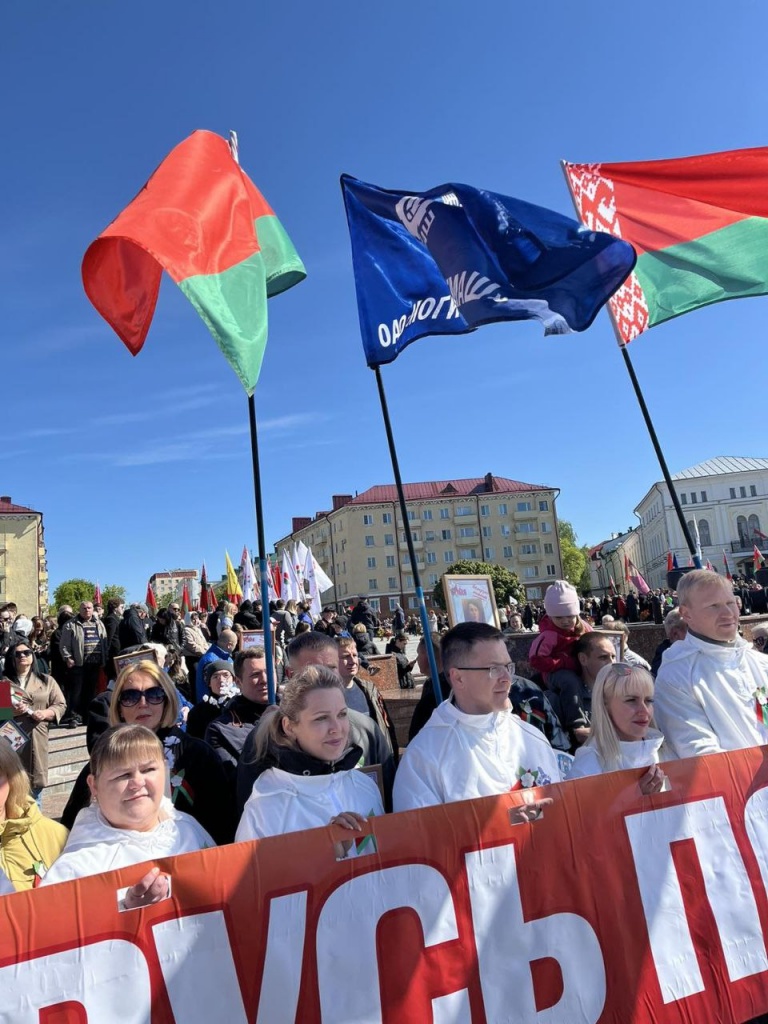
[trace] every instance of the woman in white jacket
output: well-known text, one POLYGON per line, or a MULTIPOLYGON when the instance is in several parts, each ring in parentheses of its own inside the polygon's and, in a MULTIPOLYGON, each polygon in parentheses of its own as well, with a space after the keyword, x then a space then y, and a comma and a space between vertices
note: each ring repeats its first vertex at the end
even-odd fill
MULTIPOLYGON (((123 725, 109 729, 100 736, 93 748, 88 779, 93 803, 78 814, 64 849, 45 877, 43 884, 47 885, 121 868, 158 858, 166 858, 216 845, 208 834, 191 816, 176 810, 164 795, 166 770, 162 744, 154 732, 141 725, 123 725)), ((156 866, 126 892, 123 903, 125 909, 144 906, 166 898, 170 891, 169 879, 156 866)))
POLYGON ((598 673, 592 692, 591 734, 585 743, 577 752, 567 780, 624 769, 648 767, 648 771, 640 778, 640 790, 646 795, 661 791, 667 778, 658 763, 670 757, 663 747, 664 736, 655 728, 653 709, 654 681, 650 673, 641 667, 619 662, 604 666, 598 673))
MULTIPOLYGON (((329 668, 314 665, 295 676, 285 686, 279 707, 273 705, 264 712, 257 728, 255 752, 259 773, 243 812, 236 836, 237 842, 333 824, 358 832, 369 815, 380 815, 384 811, 378 787, 371 777, 356 769, 362 762, 362 749, 349 743, 349 723, 343 687, 338 675, 329 668)), ((346 851, 354 853, 355 845, 345 844, 346 851)))

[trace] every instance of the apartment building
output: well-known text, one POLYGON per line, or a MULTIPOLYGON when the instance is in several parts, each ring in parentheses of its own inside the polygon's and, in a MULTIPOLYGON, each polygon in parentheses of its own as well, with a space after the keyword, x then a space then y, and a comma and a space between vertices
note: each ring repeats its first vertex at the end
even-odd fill
POLYGON ((20 612, 28 616, 44 613, 49 601, 47 558, 45 545, 42 513, 27 507, 13 503, 10 496, 0 496, 0 602, 14 601, 20 612))
POLYGON ((150 578, 149 582, 157 601, 159 605, 167 604, 169 600, 177 600, 181 598, 184 583, 186 582, 189 590, 190 599, 193 604, 197 601, 198 588, 197 583, 198 573, 196 569, 174 569, 169 571, 154 573, 150 578))
MULTIPOLYGON (((485 477, 404 484, 408 522, 427 603, 431 605, 431 592, 444 572, 457 560, 474 559, 502 565, 518 574, 529 599, 541 599, 548 583, 562 575, 555 502, 559 489, 517 481, 487 473, 485 477)), ((334 584, 334 588, 323 595, 323 604, 347 605, 363 593, 382 615, 387 615, 400 603, 408 611, 416 608, 414 580, 395 485, 376 485, 357 495, 333 495, 331 509, 316 513, 314 517, 294 517, 291 533, 275 543, 278 558, 298 540, 310 547, 334 584)))

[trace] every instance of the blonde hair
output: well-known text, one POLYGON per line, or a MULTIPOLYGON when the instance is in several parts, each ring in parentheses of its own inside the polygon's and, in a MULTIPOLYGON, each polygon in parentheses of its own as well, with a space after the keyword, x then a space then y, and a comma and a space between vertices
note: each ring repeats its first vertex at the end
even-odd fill
MULTIPOLYGON (((592 689, 591 731, 585 746, 594 747, 605 772, 619 769, 621 755, 619 735, 608 711, 608 702, 615 696, 621 698, 630 693, 641 693, 645 696, 652 696, 654 692, 654 680, 650 672, 641 667, 621 662, 617 662, 602 667, 598 673, 592 689)), ((655 720, 652 715, 649 727, 656 728, 655 720)))
POLYGON ((166 695, 164 710, 158 728, 170 728, 176 723, 179 711, 179 702, 175 687, 169 677, 157 664, 154 660, 147 659, 128 665, 120 671, 113 689, 108 718, 110 726, 118 726, 124 724, 123 720, 120 716, 120 707, 119 698, 121 693, 128 685, 132 677, 137 673, 142 673, 151 677, 154 683, 162 688, 166 695))
POLYGON ((5 777, 9 785, 9 791, 5 806, 5 815, 9 818, 18 818, 22 816, 32 798, 29 778, 18 755, 6 741, 0 739, 0 775, 5 777))
POLYGON ((91 753, 90 762, 90 775, 96 778, 105 770, 135 762, 157 760, 165 766, 162 744, 154 732, 144 726, 136 724, 122 724, 108 729, 98 738, 91 753))
POLYGON ((288 681, 283 690, 279 705, 270 705, 263 713, 256 730, 253 761, 259 761, 266 755, 270 744, 289 748, 298 749, 295 741, 285 734, 283 727, 283 718, 287 718, 294 723, 298 721, 299 716, 306 706, 309 694, 314 691, 337 689, 344 697, 344 687, 338 674, 333 670, 325 666, 309 666, 288 681))
POLYGON ((728 591, 733 596, 733 588, 731 583, 723 576, 704 569, 699 570, 696 569, 682 576, 678 582, 676 592, 679 606, 688 605, 690 601, 692 593, 700 588, 717 587, 728 591))

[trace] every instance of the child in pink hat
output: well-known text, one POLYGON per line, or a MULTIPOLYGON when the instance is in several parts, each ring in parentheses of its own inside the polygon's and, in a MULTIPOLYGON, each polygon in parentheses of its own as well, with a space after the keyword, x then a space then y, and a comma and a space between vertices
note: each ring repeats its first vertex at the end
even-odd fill
POLYGON ((549 684, 549 674, 562 669, 577 670, 577 666, 570 652, 575 641, 586 632, 592 631, 590 625, 580 618, 580 608, 578 595, 574 587, 565 580, 557 580, 547 590, 544 597, 544 603, 546 614, 539 623, 539 634, 531 646, 528 658, 529 662, 534 669, 542 674, 545 685, 549 684))

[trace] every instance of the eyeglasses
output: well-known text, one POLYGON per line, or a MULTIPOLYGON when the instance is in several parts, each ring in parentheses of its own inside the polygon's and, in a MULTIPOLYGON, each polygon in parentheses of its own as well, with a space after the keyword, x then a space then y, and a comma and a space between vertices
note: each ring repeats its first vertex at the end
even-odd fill
POLYGON ((14 652, 14 657, 17 658, 32 657, 33 653, 31 650, 26 650, 18 651, 18 650, 14 652))
POLYGON ((497 680, 506 677, 511 679, 514 673, 514 663, 510 662, 505 664, 497 664, 486 666, 453 666, 463 671, 480 671, 487 672, 490 679, 497 680))
POLYGON ((130 689, 125 689, 120 693, 118 701, 120 705, 129 707, 138 705, 143 697, 147 704, 155 705, 159 705, 165 702, 166 698, 166 694, 162 687, 156 686, 146 690, 130 689))

